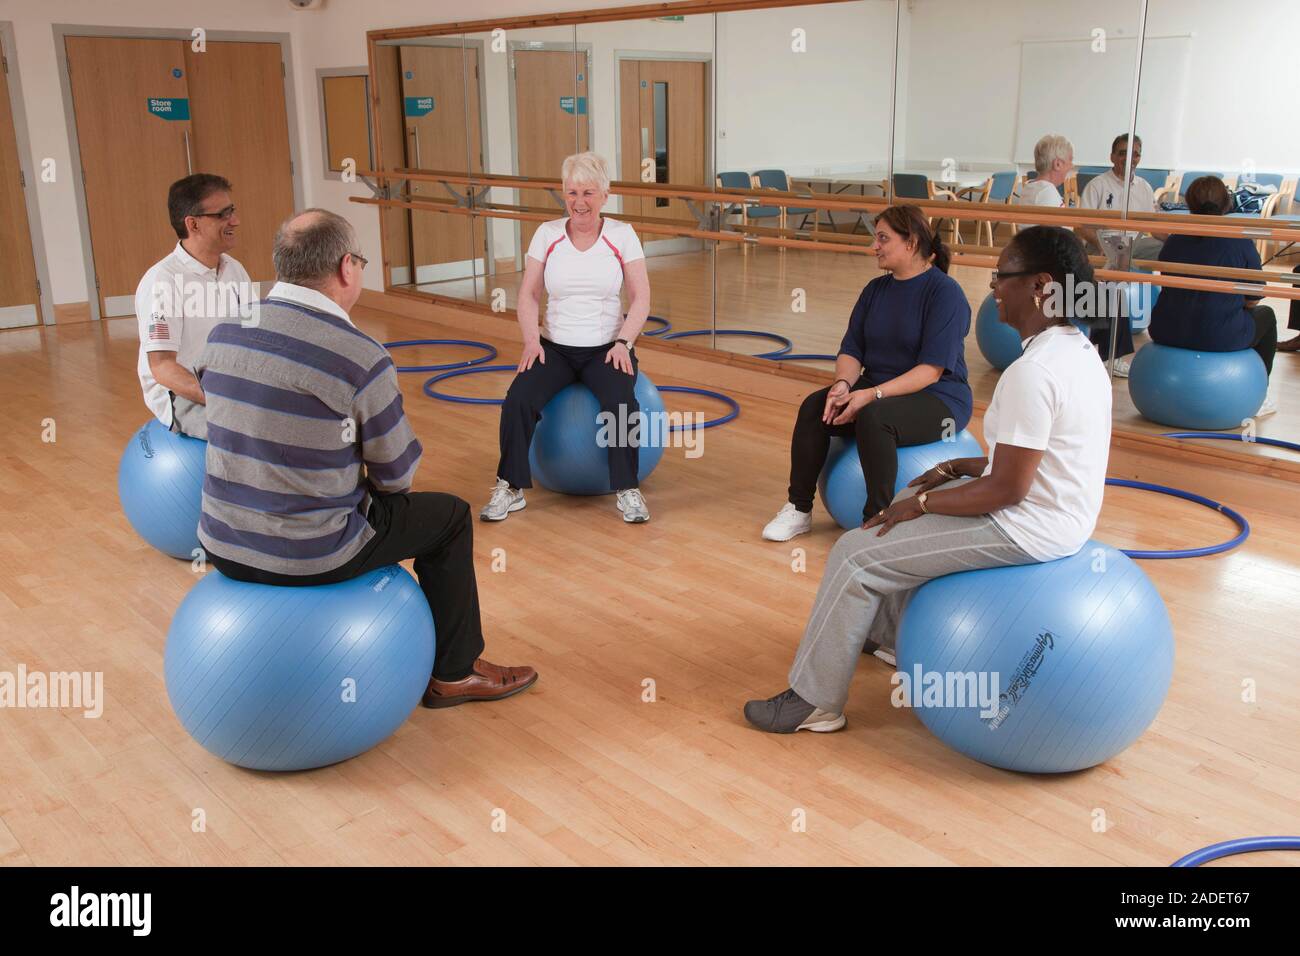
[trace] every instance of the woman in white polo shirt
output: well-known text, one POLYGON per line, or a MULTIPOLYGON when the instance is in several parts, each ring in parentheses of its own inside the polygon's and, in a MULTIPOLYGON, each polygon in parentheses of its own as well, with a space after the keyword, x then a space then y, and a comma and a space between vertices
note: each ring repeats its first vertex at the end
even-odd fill
MULTIPOLYGON (((529 246, 516 309, 525 343, 517 372, 504 401, 500 426, 501 457, 491 497, 479 516, 484 520, 502 520, 525 505, 522 489, 532 487, 528 456, 535 427, 547 402, 569 384, 581 381, 593 391, 603 412, 612 413, 620 421, 633 421, 640 408, 633 392, 638 368, 633 345, 649 314, 649 285, 642 247, 632 226, 600 215, 610 188, 605 160, 587 151, 566 158, 561 169, 567 218, 542 223, 529 246), (539 327, 539 302, 543 283, 548 296, 544 333, 539 327), (620 293, 627 286, 629 307, 624 317, 620 293)), ((638 487, 638 447, 627 442, 615 442, 609 449, 610 486, 617 491, 616 504, 626 522, 647 522, 650 512, 638 487)))
POLYGON ((789 688, 772 698, 748 701, 743 712, 752 725, 769 732, 834 731, 845 725, 844 710, 854 669, 868 641, 892 649, 898 622, 912 591, 933 578, 960 571, 1054 560, 1076 553, 1092 535, 1102 502, 1111 428, 1111 385, 1094 347, 1071 323, 1060 291, 1091 284, 1094 275, 1081 243, 1071 232, 1057 227, 1035 226, 1019 232, 1003 250, 991 282, 1001 320, 1019 332, 1025 351, 1001 376, 983 421, 988 457, 949 460, 926 473, 861 528, 844 533, 833 550, 789 677, 789 688))

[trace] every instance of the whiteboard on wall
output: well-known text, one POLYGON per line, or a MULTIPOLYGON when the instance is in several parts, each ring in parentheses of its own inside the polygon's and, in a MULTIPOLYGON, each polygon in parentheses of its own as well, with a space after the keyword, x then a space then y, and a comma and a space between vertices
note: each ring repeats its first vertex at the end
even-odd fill
MULTIPOLYGON (((1064 134, 1074 144, 1076 165, 1108 165, 1111 141, 1129 128, 1137 38, 1108 37, 1105 52, 1095 52, 1093 39, 1022 40, 1020 82, 1014 162, 1032 164, 1034 145, 1041 136, 1050 133, 1064 134)), ((1143 143, 1142 167, 1179 168, 1184 100, 1192 37, 1184 36, 1147 37, 1144 44, 1136 130, 1143 143)))

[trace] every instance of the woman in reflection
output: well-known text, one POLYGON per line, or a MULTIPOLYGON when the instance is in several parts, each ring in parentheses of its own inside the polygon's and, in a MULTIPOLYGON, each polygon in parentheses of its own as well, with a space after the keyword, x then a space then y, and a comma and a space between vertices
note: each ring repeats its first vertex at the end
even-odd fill
MULTIPOLYGON (((616 421, 635 421, 640 408, 633 392, 638 368, 633 345, 648 316, 650 293, 644 252, 632 226, 600 215, 610 190, 606 162, 594 152, 583 152, 564 159, 562 173, 566 217, 540 224, 530 243, 516 309, 524 343, 518 370, 505 398, 500 423, 500 461, 490 500, 480 513, 482 520, 500 521, 526 505, 522 489, 531 487, 529 450, 535 427, 547 402, 569 384, 581 381, 593 391, 603 412, 611 413, 616 421), (548 297, 544 332, 539 329, 539 300, 544 283, 548 297), (619 293, 626 285, 630 304, 624 318, 619 293)), ((626 441, 615 441, 609 448, 610 486, 617 491, 616 504, 626 523, 649 521, 648 508, 638 488, 638 447, 626 441)))
POLYGON ((1026 342, 1023 355, 1001 375, 983 421, 989 457, 950 460, 921 476, 863 528, 844 532, 832 551, 789 676, 789 688, 772 698, 747 702, 743 714, 752 725, 766 732, 833 731, 845 726, 844 711, 852 676, 867 640, 892 649, 899 621, 913 590, 932 579, 955 572, 1054 560, 1076 553, 1092 534, 1102 503, 1111 432, 1111 384, 1092 344, 1050 303, 1052 285, 1078 290, 1093 281, 1092 269, 1077 237, 1060 227, 1035 226, 1020 231, 1002 251, 990 284, 1001 318, 1026 342))
POLYGON ((855 439, 867 487, 864 522, 889 505, 897 477, 897 447, 934 442, 967 426, 973 408, 964 355, 964 340, 970 328, 970 308, 963 289, 947 274, 950 252, 916 206, 898 205, 886 208, 875 221, 877 264, 886 272, 866 285, 853 310, 836 359, 835 383, 808 396, 802 404, 793 430, 788 501, 762 531, 765 540, 784 541, 811 530, 811 511, 819 475, 827 458, 832 435, 855 439))
MULTIPOLYGON (((1205 351, 1234 351, 1252 348, 1259 354, 1270 376, 1277 347, 1277 320, 1272 308, 1258 304, 1263 297, 1165 287, 1153 306, 1149 334, 1153 341, 1166 346, 1205 351)), ((1253 240, 1242 237, 1214 237, 1173 234, 1167 239, 1158 259, 1170 266, 1160 272, 1176 276, 1178 263, 1261 270, 1261 260, 1253 240)), ((1219 177, 1207 176, 1196 179, 1185 191, 1189 212, 1198 215, 1224 215, 1232 208, 1232 199, 1224 182, 1219 177)), ((1278 411, 1275 401, 1268 396, 1256 414, 1257 418, 1278 411)))

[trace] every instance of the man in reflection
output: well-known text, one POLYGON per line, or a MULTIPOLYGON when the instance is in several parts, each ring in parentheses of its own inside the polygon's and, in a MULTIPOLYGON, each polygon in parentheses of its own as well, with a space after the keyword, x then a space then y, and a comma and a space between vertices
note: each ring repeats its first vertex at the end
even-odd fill
MULTIPOLYGON (((1091 209, 1120 210, 1124 209, 1124 172, 1127 158, 1128 136, 1125 132, 1113 140, 1110 156, 1112 168, 1094 177, 1080 195, 1080 206, 1091 209)), ((1135 174, 1142 155, 1142 138, 1134 135, 1132 151, 1132 172, 1129 179, 1128 210, 1137 213, 1152 213, 1156 211, 1154 192, 1150 183, 1135 174)), ((1157 259, 1167 233, 1143 234, 1131 231, 1126 234, 1132 241, 1131 259, 1157 259)), ((1080 235, 1093 250, 1104 252, 1096 226, 1079 228, 1080 235)))

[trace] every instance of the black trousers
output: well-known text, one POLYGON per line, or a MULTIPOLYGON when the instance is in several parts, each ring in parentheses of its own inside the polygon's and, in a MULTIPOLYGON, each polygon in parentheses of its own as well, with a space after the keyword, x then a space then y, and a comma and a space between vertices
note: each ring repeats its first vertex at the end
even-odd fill
MULTIPOLYGON (((1278 338, 1276 314, 1270 306, 1258 305, 1250 310, 1255 324, 1255 337, 1251 346, 1260 356, 1264 363, 1267 373, 1271 376, 1275 356, 1277 349, 1278 338)), ((1292 301, 1292 322, 1294 322, 1296 301, 1292 301)))
MULTIPOLYGON (((627 420, 640 409, 634 392, 636 376, 622 372, 604 360, 612 344, 584 347, 560 345, 542 338, 545 363, 538 360, 527 370, 516 375, 509 388, 502 409, 499 433, 501 455, 497 475, 515 488, 532 488, 528 456, 532 438, 544 407, 553 397, 570 384, 581 382, 593 391, 602 412, 611 413, 619 420, 620 405, 624 407, 627 420)), ((619 441, 608 448, 610 487, 618 491, 638 487, 638 448, 619 441)), ((634 353, 632 359, 634 374, 639 367, 634 353)))
MULTIPOLYGON (((864 521, 888 506, 893 497, 897 473, 897 447, 942 440, 946 426, 955 418, 944 400, 928 392, 919 392, 870 402, 858 414, 854 422, 843 425, 823 424, 822 417, 830 387, 811 393, 802 403, 795 424, 791 445, 791 468, 788 500, 804 513, 811 511, 819 475, 827 459, 831 436, 855 438, 867 488, 867 497, 863 517, 864 521)), ((869 387, 860 377, 853 390, 869 387)))
MULTIPOLYGON (((1127 316, 1111 317, 1110 322, 1118 322, 1118 328, 1115 354, 1118 359, 1135 352, 1131 325, 1133 321, 1127 316)), ((1108 361, 1110 357, 1110 341, 1111 331, 1109 323, 1103 328, 1092 328, 1089 332, 1089 339, 1097 349, 1102 361, 1108 361)))
POLYGON ((208 558, 221 574, 240 581, 281 586, 314 586, 342 582, 372 570, 412 558, 417 578, 431 609, 436 627, 436 649, 433 676, 450 682, 468 677, 484 646, 473 558, 473 526, 469 504, 455 496, 434 491, 373 496, 367 519, 376 532, 363 549, 347 563, 331 571, 313 575, 288 575, 263 571, 210 554, 208 558))
MULTIPOLYGON (((1289 311, 1288 328, 1292 330, 1300 331, 1300 300, 1292 300, 1290 304, 1289 311)), ((1300 273, 1300 264, 1293 269, 1293 273, 1300 273)))

